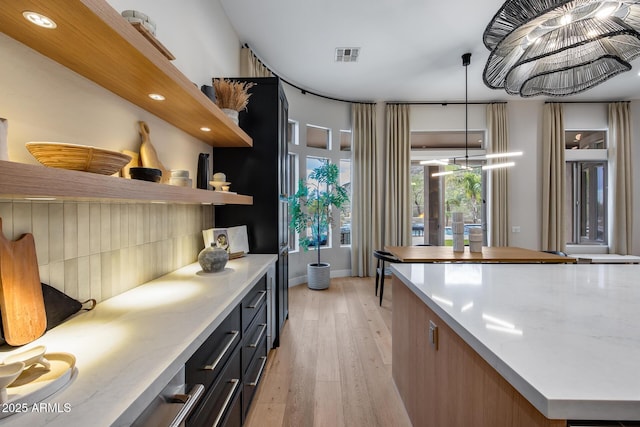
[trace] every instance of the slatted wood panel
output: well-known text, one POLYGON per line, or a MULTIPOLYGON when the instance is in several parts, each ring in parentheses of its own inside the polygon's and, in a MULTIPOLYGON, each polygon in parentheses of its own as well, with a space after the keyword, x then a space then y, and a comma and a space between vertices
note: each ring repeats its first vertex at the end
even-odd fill
POLYGON ((381 426, 411 426, 410 422, 391 377, 391 336, 389 327, 392 287, 386 291, 383 306, 379 308, 372 278, 333 278, 327 291, 311 291, 304 284, 290 289, 289 319, 285 326, 280 347, 272 351, 263 379, 255 397, 246 424, 251 427, 292 426, 381 426))

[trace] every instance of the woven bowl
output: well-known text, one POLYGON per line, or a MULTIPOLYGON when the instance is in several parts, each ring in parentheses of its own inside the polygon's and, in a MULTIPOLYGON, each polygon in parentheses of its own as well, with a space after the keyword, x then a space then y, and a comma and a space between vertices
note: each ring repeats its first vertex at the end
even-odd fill
POLYGON ((25 144, 29 152, 41 163, 46 166, 51 167, 71 170, 84 171, 98 174, 111 175, 117 172, 131 160, 130 156, 119 152, 88 146, 72 144, 52 142, 30 142, 25 144))

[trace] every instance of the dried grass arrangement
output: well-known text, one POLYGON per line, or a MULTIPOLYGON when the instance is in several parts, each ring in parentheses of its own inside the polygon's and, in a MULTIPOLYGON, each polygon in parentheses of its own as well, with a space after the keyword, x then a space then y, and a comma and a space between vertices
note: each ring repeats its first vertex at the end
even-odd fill
POLYGON ((216 99, 216 103, 219 107, 238 111, 245 110, 251 95, 247 92, 249 88, 255 86, 255 83, 233 81, 225 79, 213 79, 213 84, 215 91, 216 99))

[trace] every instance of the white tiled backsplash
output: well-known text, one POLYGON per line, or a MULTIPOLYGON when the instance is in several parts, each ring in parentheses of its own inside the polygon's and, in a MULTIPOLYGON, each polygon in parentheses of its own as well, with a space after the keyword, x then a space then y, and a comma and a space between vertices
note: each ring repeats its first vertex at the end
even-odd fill
POLYGON ((203 247, 202 230, 213 227, 213 206, 174 204, 76 202, 72 201, 37 202, 0 200, 0 216, 4 235, 9 239, 16 239, 26 232, 34 235, 41 281, 48 284, 81 301, 91 298, 102 301, 197 260, 197 255, 203 247))

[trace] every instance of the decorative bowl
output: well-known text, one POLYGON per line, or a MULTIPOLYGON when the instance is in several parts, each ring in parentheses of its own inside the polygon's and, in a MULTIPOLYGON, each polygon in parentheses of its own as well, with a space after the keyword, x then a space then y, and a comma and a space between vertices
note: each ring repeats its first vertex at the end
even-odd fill
POLYGON ((130 175, 132 179, 143 180, 153 182, 159 182, 162 177, 162 172, 160 169, 152 168, 138 167, 130 168, 130 175))
POLYGON ((29 142, 25 144, 29 152, 42 164, 49 167, 89 172, 106 175, 111 175, 119 171, 132 159, 129 155, 115 151, 95 147, 73 144, 53 142, 29 142))

